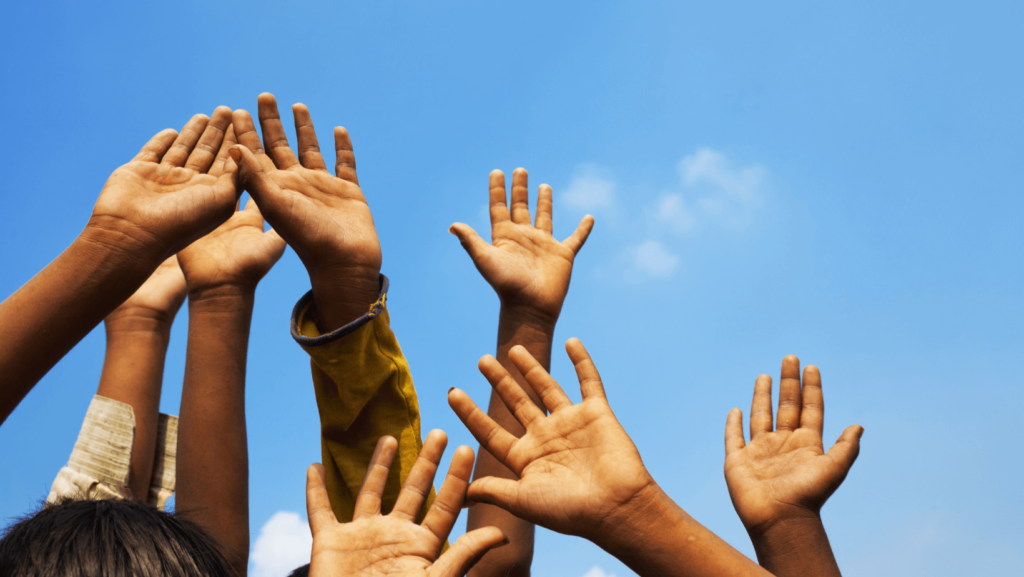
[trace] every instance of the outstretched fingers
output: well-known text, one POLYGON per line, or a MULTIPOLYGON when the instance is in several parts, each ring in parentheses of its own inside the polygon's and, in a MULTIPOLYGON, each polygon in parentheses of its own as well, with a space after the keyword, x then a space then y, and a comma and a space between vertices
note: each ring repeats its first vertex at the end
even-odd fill
POLYGON ((511 194, 511 218, 514 223, 529 225, 531 224, 531 218, 528 199, 529 194, 528 185, 528 174, 525 168, 516 168, 513 173, 513 178, 511 194))
POLYGON ((444 431, 437 429, 428 434, 399 494, 394 507, 390 515, 409 521, 414 521, 418 516, 423 503, 429 493, 441 458, 447 445, 448 438, 444 431))
POLYGON ((464 575, 490 550, 508 543, 508 539, 502 531, 496 527, 490 526, 471 531, 462 536, 433 564, 428 573, 428 577, 460 577, 464 575))
POLYGON ((282 194, 280 188, 270 177, 260 159, 244 144, 240 144, 229 150, 229 161, 237 164, 239 178, 243 186, 257 202, 262 202, 264 198, 272 203, 275 197, 282 194))
POLYGON ((306 493, 306 500, 307 516, 312 534, 316 536, 322 530, 338 523, 330 504, 326 488, 325 471, 323 465, 316 463, 309 466, 307 470, 306 493))
POLYGON ((503 172, 499 170, 493 170, 489 176, 489 208, 492 231, 497 224, 511 220, 507 203, 505 181, 503 172))
POLYGON ((592 231, 594 224, 594 217, 590 215, 586 215, 581 221, 577 228, 571 236, 562 241, 563 245, 572 250, 574 254, 578 254, 592 231))
POLYGON ((546 184, 541 184, 538 190, 538 197, 535 221, 535 228, 551 234, 553 231, 553 197, 552 188, 546 184))
POLYGON ((258 98, 258 115, 262 131, 264 144, 268 154, 278 168, 283 170, 295 165, 298 161, 290 147, 280 117, 275 97, 269 93, 261 93, 258 98))
POLYGON ((536 419, 545 417, 543 411, 539 408, 505 368, 492 355, 485 355, 478 363, 479 370, 488 381, 509 410, 527 430, 536 419))
POLYGON ((518 475, 522 471, 511 463, 509 456, 518 439, 499 425, 475 404, 465 392, 453 387, 448 394, 448 401, 450 406, 469 431, 492 456, 518 475))
POLYGON ((824 404, 820 372, 816 366, 810 365, 805 368, 803 373, 802 408, 800 419, 800 427, 813 429, 820 436, 823 430, 824 410, 824 404))
POLYGON ((606 398, 606 393, 599 373, 588 352, 578 338, 570 338, 565 345, 567 353, 575 368, 580 385, 583 400, 593 397, 606 398))
POLYGON ((742 411, 737 408, 733 408, 728 414, 725 432, 725 444, 726 456, 745 447, 745 443, 743 429, 743 420, 742 411))
POLYGON ((390 436, 383 436, 378 442, 370 461, 354 506, 353 520, 355 520, 380 514, 382 500, 391 464, 397 451, 398 444, 395 438, 390 436))
POLYGON ((177 167, 183 167, 206 128, 209 122, 209 118, 204 114, 196 114, 189 121, 182 129, 168 151, 164 155, 160 162, 162 164, 177 167))
POLYGON ((773 428, 772 385, 772 380, 769 375, 763 374, 756 378, 750 413, 750 440, 753 441, 756 436, 762 433, 772 432, 773 428))
POLYGON ((537 394, 548 411, 554 412, 566 406, 573 406, 572 402, 563 390, 538 361, 522 345, 516 345, 509 351, 509 358, 537 394))
POLYGON ((237 142, 251 150, 265 171, 272 171, 277 169, 273 161, 266 153, 264 149, 259 135, 256 131, 255 124, 251 116, 246 110, 238 109, 233 112, 232 123, 237 142))
POLYGON ((293 116, 297 139, 299 160, 303 167, 317 171, 327 172, 327 168, 319 147, 318 141, 308 108, 302 102, 292 105, 293 116))
POLYGON ((168 128, 161 131, 155 135, 145 144, 137 155, 133 159, 133 161, 158 163, 177 138, 178 134, 176 130, 168 128))
POLYGON ((780 382, 778 407, 776 419, 776 431, 792 431, 799 427, 801 408, 800 361, 795 355, 789 355, 783 358, 780 382))
POLYGON ((232 110, 225 106, 219 106, 214 111, 202 134, 185 163, 184 167, 200 173, 207 173, 210 169, 218 155, 223 150, 222 143, 225 139, 226 131, 231 126, 232 116, 232 110))
POLYGON ((474 451, 467 446, 460 446, 455 451, 446 477, 431 507, 424 518, 422 526, 432 532, 437 538, 440 545, 445 542, 459 515, 472 472, 474 461, 474 451))

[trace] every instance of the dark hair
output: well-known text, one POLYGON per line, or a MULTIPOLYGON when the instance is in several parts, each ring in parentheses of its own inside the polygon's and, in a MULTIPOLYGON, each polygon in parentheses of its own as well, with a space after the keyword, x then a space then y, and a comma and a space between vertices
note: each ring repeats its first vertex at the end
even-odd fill
POLYGON ((111 577, 143 575, 178 577, 227 577, 229 572, 226 562, 213 541, 204 531, 194 524, 139 502, 127 500, 66 500, 48 504, 36 513, 19 520, 7 528, 0 540, 0 575, 51 577, 111 577))
POLYGON ((310 568, 310 564, 306 564, 293 570, 287 577, 308 577, 310 568))

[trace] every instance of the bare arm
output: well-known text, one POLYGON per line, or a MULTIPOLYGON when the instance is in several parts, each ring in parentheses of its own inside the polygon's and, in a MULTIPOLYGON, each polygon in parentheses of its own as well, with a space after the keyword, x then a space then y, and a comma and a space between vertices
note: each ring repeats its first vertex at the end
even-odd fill
POLYGON ((175 256, 165 261, 133 295, 105 319, 106 339, 106 354, 97 394, 131 405, 135 418, 135 433, 131 459, 131 471, 129 487, 135 499, 145 501, 148 497, 156 447, 159 411, 165 359, 173 320, 185 298, 186 284, 175 256))
MULTIPOLYGON (((176 502, 179 513, 200 525, 216 538, 237 576, 246 575, 249 550, 247 436, 245 414, 245 382, 247 350, 255 291, 258 283, 283 254, 286 244, 274 230, 263 232, 264 221, 256 203, 250 199, 245 209, 234 213, 225 223, 181 252, 178 257, 188 285, 190 322, 185 375, 179 419, 176 502)), ((217 163, 211 171, 218 172, 234 142, 233 128, 229 128, 217 163)))
MULTIPOLYGON (((457 223, 449 230, 457 236, 478 269, 499 296, 501 303, 498 332, 497 360, 515 379, 538 407, 544 407, 537 395, 509 359, 509 351, 516 345, 526 348, 547 371, 550 367, 551 347, 556 323, 568 289, 575 256, 583 245, 593 225, 592 217, 585 217, 574 234, 564 242, 558 242, 552 235, 552 190, 547 184, 539 187, 535 225, 531 223, 528 201, 528 173, 521 168, 514 171, 511 195, 511 212, 507 201, 504 174, 496 170, 490 174, 489 188, 492 244, 482 240, 468 225, 457 223)), ((510 539, 511 545, 490 552, 470 572, 475 577, 500 576, 529 576, 534 546, 534 525, 496 506, 478 503, 468 511, 467 531, 494 525, 503 530, 510 539)), ((497 395, 491 395, 487 414, 513 435, 520 436, 526 432, 497 395)), ((516 475, 485 450, 480 450, 473 478, 494 477, 517 479, 516 475)))
POLYGON ((230 120, 230 110, 221 106, 210 121, 204 114, 195 116, 179 134, 170 128, 155 135, 132 161, 116 170, 105 184, 86 228, 67 250, 0 305, 0 375, 0 424, 5 420, 30 390, 73 346, 140 287, 161 262, 226 219, 237 197, 233 166, 218 178, 206 174, 203 160, 206 148, 219 146, 224 127, 230 120))

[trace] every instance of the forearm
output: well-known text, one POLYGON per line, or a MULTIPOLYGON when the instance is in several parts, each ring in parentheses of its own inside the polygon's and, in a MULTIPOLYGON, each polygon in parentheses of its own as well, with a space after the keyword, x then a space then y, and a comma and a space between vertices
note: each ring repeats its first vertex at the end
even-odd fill
POLYGON ((245 371, 254 291, 235 287, 226 287, 189 295, 189 312, 190 316, 185 377, 180 408, 177 466, 177 510, 207 530, 220 544, 225 555, 237 575, 244 575, 247 567, 249 545, 248 522, 248 464, 245 413, 245 371))
POLYGON ((156 446, 159 409, 165 358, 170 336, 170 320, 157 318, 155 313, 149 314, 116 311, 106 319, 107 348, 97 394, 131 405, 135 418, 135 433, 131 459, 130 491, 137 500, 147 500, 156 446))
POLYGON ((310 270, 311 285, 318 311, 318 324, 322 332, 330 332, 338 329, 367 313, 368 309, 378 298, 380 291, 380 269, 372 267, 354 267, 337 267, 318 273, 310 270))
POLYGON ((767 570, 780 577, 815 575, 826 577, 837 577, 841 574, 819 515, 808 515, 807 517, 793 518, 776 522, 764 531, 748 531, 755 549, 759 563, 767 570))
POLYGON ((0 388, 0 424, 4 421, 39 380, 76 344, 141 285, 162 260, 163 256, 144 243, 109 227, 101 227, 91 222, 84 232, 56 259, 0 305, 0 360, 0 373, 4 376, 0 388))
POLYGON ((692 518, 656 485, 652 483, 631 502, 625 505, 597 531, 591 540, 621 561, 642 577, 709 577, 713 576, 768 575, 770 574, 692 518))
MULTIPOLYGON (((509 545, 489 552, 470 572, 471 577, 529 576, 534 546, 534 525, 494 505, 478 504, 470 508, 468 514, 467 531, 488 526, 495 526, 504 531, 510 541, 509 545)), ((516 345, 524 346, 545 369, 549 370, 555 321, 524 309, 513 309, 502 306, 499 319, 498 342, 496 358, 509 372, 538 405, 543 408, 539 398, 509 359, 509 350, 516 345)), ((524 432, 523 427, 508 410, 498 395, 492 392, 487 414, 512 434, 520 437, 524 432)), ((514 473, 496 460, 489 452, 480 449, 474 472, 474 479, 489 476, 513 479, 517 478, 514 473)))

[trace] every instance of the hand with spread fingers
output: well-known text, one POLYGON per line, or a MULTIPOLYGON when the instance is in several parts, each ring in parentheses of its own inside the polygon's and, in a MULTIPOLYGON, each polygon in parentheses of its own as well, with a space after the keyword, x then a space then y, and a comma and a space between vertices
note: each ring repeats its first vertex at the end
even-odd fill
POLYGON ((298 141, 298 155, 289 147, 274 97, 265 93, 258 98, 259 117, 266 149, 261 142, 249 113, 243 110, 235 111, 233 120, 238 143, 230 155, 239 165, 240 182, 255 200, 266 219, 292 247, 307 268, 324 331, 334 330, 364 313, 379 295, 379 275, 382 259, 381 250, 371 213, 356 176, 353 150, 347 131, 341 127, 335 128, 336 160, 336 176, 329 173, 320 150, 308 109, 302 104, 293 105, 293 112, 298 141))
POLYGON ((570 339, 565 347, 576 369, 582 392, 582 402, 574 405, 557 383, 522 346, 516 346, 508 356, 551 413, 548 417, 534 404, 508 371, 489 355, 482 358, 478 368, 526 431, 519 439, 500 426, 459 389, 449 391, 449 404, 484 448, 519 477, 519 481, 492 477, 477 478, 469 487, 469 500, 500 506, 517 516, 559 532, 592 538, 615 520, 625 504, 636 501, 639 495, 656 487, 635 446, 614 415, 607 401, 601 379, 589 355, 578 339, 570 339))
MULTIPOLYGON (((179 253, 178 257, 188 282, 188 290, 192 298, 208 289, 231 287, 252 291, 259 281, 282 256, 287 245, 274 229, 264 232, 264 220, 257 205, 250 198, 244 210, 236 210, 232 216, 211 233, 196 241, 179 253)), ((228 150, 235 145, 233 127, 229 127, 222 151, 210 173, 220 172, 229 161, 228 150)))
POLYGON ((826 501, 844 480, 857 457, 863 428, 856 424, 846 428, 836 443, 826 453, 822 440, 824 404, 819 370, 814 365, 804 368, 802 387, 799 358, 788 355, 782 362, 779 405, 774 430, 772 410, 772 378, 763 374, 756 379, 750 417, 750 443, 744 441, 742 410, 734 409, 729 413, 725 435, 726 454, 725 476, 734 507, 752 539, 762 565, 779 575, 802 574, 839 574, 820 519, 820 510, 826 501), (787 568, 780 564, 785 556, 789 562, 799 559, 801 555, 781 555, 793 540, 803 543, 800 548, 805 558, 817 549, 821 562, 805 566, 787 568))
POLYGON ((416 521, 432 483, 448 439, 443 431, 435 430, 429 434, 390 514, 381 515, 381 500, 391 464, 397 450, 397 441, 389 435, 381 438, 371 459, 356 502, 353 522, 338 524, 329 502, 322 465, 311 465, 307 472, 307 513, 313 537, 313 546, 309 575, 315 577, 388 575, 393 576, 460 577, 487 551, 506 542, 504 534, 492 526, 464 534, 444 554, 440 554, 461 508, 474 459, 473 451, 464 445, 456 450, 446 478, 433 504, 420 524, 416 521))
POLYGON ((514 170, 511 194, 511 213, 507 204, 505 178, 500 169, 490 173, 490 214, 492 229, 492 243, 485 242, 468 224, 454 223, 448 231, 456 235, 482 275, 498 294, 504 308, 525 307, 553 323, 558 317, 569 286, 574 258, 586 241, 594 225, 594 218, 589 215, 585 216, 571 236, 560 242, 552 236, 553 224, 552 217, 553 207, 551 186, 544 184, 539 187, 535 224, 531 224, 531 217, 528 204, 528 174, 524 168, 514 170))
POLYGON ((216 175, 209 172, 232 119, 231 109, 221 106, 214 111, 212 118, 202 114, 194 116, 179 133, 169 128, 154 136, 131 162, 120 167, 111 174, 98 199, 88 226, 124 239, 128 243, 126 250, 152 254, 163 260, 215 228, 230 216, 232 207, 237 202, 236 165, 230 161, 216 175))

